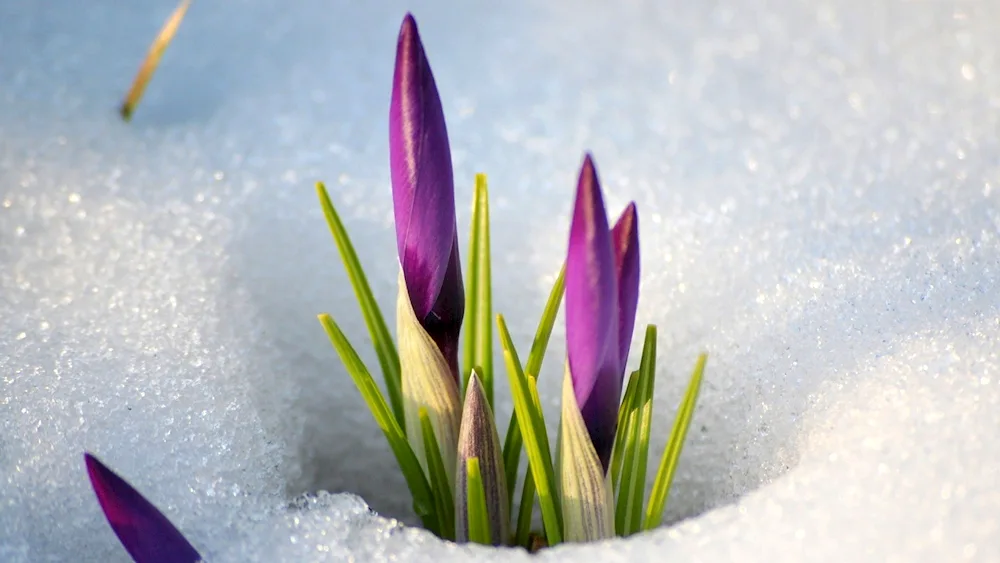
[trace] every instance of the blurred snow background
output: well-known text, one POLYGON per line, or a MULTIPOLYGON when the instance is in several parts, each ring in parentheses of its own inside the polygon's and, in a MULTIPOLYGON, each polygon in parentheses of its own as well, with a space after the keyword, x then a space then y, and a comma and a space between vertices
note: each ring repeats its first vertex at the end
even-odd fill
MULTIPOLYGON (((144 491, 212 561, 525 560, 524 553, 451 546, 372 514, 358 497, 338 494, 292 500, 304 493, 353 491, 379 513, 411 523, 407 491, 388 449, 314 318, 319 311, 333 312, 374 367, 357 308, 315 200, 313 181, 326 181, 353 234, 380 300, 392 304, 396 268, 387 171, 387 109, 396 31, 406 9, 415 12, 443 96, 454 150, 461 229, 466 227, 472 174, 488 172, 493 200, 495 309, 506 314, 521 346, 527 346, 564 247, 570 199, 583 150, 594 150, 613 214, 632 198, 640 205, 644 268, 639 324, 658 323, 662 335, 655 429, 661 445, 696 353, 711 352, 704 392, 669 503, 668 521, 681 524, 628 540, 546 551, 542 559, 621 561, 1000 561, 1000 282, 1000 5, 983 0, 890 2, 765 0, 400 3, 246 1, 195 2, 130 125, 121 124, 114 110, 174 0, 135 2, 6 0, 0 11, 0 561, 127 561, 88 487, 81 454, 89 449, 144 491)), ((563 330, 559 324, 541 385, 554 418, 563 330)), ((500 417, 511 410, 505 384, 500 384, 500 417)))

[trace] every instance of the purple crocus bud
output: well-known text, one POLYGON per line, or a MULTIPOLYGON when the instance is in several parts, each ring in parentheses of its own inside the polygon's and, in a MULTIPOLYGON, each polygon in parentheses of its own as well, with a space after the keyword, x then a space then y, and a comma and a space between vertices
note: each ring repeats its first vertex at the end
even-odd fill
POLYGON ((592 159, 588 153, 581 169, 571 226, 566 268, 567 371, 564 379, 559 447, 559 476, 565 540, 582 542, 602 539, 614 536, 614 503, 608 468, 617 428, 618 410, 624 372, 632 337, 638 296, 639 272, 638 221, 634 202, 627 207, 613 229, 609 228, 598 178, 592 159))
POLYGON ((451 487, 455 482, 456 446, 461 414, 461 402, 458 389, 458 340, 464 312, 464 291, 459 260, 451 156, 441 101, 412 15, 406 14, 398 38, 390 111, 390 162, 398 252, 401 267, 397 305, 397 337, 400 357, 401 383, 407 437, 424 469, 428 468, 419 417, 421 408, 427 411, 451 487))
POLYGON ((193 563, 201 560, 201 556, 168 519, 152 504, 130 485, 89 453, 84 453, 85 461, 90 481, 107 520, 122 544, 136 563, 193 563))
POLYGON ((439 348, 454 376, 458 382, 458 340, 464 312, 464 293, 458 247, 451 154, 442 106, 431 69, 423 48, 413 15, 407 14, 402 23, 398 38, 390 108, 390 166, 398 253, 409 298, 416 317, 439 348))
POLYGON ((581 169, 571 224, 565 276, 565 297, 568 363, 575 397, 592 443, 606 472, 615 436, 624 365, 621 355, 621 338, 619 334, 619 294, 617 281, 615 252, 596 171, 592 159, 588 153, 581 169))

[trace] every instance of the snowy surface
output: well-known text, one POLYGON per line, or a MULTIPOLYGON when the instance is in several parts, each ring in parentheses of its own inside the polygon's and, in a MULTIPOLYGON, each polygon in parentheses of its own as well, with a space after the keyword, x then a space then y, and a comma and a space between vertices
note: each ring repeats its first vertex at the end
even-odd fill
MULTIPOLYGON (((378 298, 392 310, 395 264, 387 165, 387 109, 395 36, 404 10, 414 9, 444 98, 455 158, 461 226, 466 226, 472 174, 487 171, 493 195, 496 310, 506 313, 520 345, 526 347, 564 247, 574 177, 584 149, 594 150, 613 214, 632 198, 640 207, 644 270, 639 325, 655 321, 661 331, 656 430, 662 444, 686 377, 700 349, 711 353, 706 385, 667 511, 671 527, 628 540, 544 552, 543 560, 662 561, 1000 561, 1000 34, 1000 4, 986 2, 625 1, 378 4, 308 0, 195 2, 130 126, 114 113, 138 62, 174 2, 6 0, 0 11, 0 561, 126 561, 87 484, 81 453, 89 449, 146 493, 212 561, 402 561, 527 560, 524 552, 451 546, 367 510, 412 522, 406 490, 387 447, 314 319, 317 312, 333 312, 374 367, 356 306, 315 200, 313 181, 326 180, 362 252, 378 298)), ((541 381, 554 418, 563 331, 560 325, 541 381)), ((506 385, 499 385, 501 417, 511 410, 506 385)))

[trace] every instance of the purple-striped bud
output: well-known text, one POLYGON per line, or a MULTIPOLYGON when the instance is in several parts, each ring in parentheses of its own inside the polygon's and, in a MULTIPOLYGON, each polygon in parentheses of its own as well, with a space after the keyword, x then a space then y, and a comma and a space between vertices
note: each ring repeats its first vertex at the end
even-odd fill
POLYGON ((607 470, 616 433, 618 410, 626 361, 631 341, 636 311, 639 277, 638 222, 634 204, 629 205, 612 231, 609 227, 602 194, 593 160, 588 153, 581 169, 571 225, 566 267, 566 291, 567 353, 574 394, 592 443, 603 468, 607 470))
POLYGON ((469 541, 469 513, 467 487, 467 460, 476 457, 479 462, 486 503, 486 510, 492 545, 504 545, 508 540, 508 504, 507 487, 502 450, 492 411, 478 375, 474 369, 470 376, 465 398, 458 442, 455 495, 456 539, 459 543, 469 541))

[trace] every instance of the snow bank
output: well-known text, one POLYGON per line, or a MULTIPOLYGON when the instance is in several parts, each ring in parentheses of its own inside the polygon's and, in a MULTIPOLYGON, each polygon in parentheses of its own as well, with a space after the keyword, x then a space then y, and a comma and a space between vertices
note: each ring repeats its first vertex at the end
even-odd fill
MULTIPOLYGON (((1 101, 0 112, 0 561, 126 561, 87 484, 81 453, 89 449, 147 494, 212 561, 412 561, 526 561, 524 552, 452 546, 367 510, 412 522, 406 490, 387 448, 314 318, 331 311, 363 350, 364 327, 315 201, 312 182, 325 179, 354 236, 379 299, 391 305, 396 272, 387 169, 387 109, 395 35, 404 10, 414 8, 445 102, 455 157, 461 225, 466 225, 473 173, 487 171, 493 195, 496 309, 507 314, 516 341, 526 347, 564 248, 574 177, 584 149, 594 150, 613 213, 632 198, 640 208, 644 267, 639 323, 660 325, 661 372, 654 426, 662 444, 686 378, 699 350, 711 353, 704 392, 668 507, 670 526, 632 539, 546 551, 542 560, 789 561, 1000 561, 1000 358, 1000 240, 1000 96, 998 8, 987 3, 741 2, 553 2, 365 7, 361 2, 195 2, 130 126, 119 122, 114 110, 152 36, 173 6, 169 0, 127 6, 105 1, 0 4, 1 101)), ((540 389, 554 414, 563 331, 559 325, 540 389)), ((501 384, 499 412, 510 413, 509 395, 501 384)))

